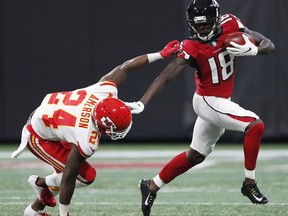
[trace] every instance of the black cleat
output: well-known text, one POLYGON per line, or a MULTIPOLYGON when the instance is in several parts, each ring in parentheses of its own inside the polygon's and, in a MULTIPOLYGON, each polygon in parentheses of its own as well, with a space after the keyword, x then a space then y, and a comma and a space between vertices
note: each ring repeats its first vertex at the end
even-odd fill
POLYGON ((257 204, 266 204, 268 203, 268 199, 260 192, 259 188, 258 188, 256 183, 252 184, 249 184, 244 186, 244 182, 243 181, 243 185, 241 189, 241 194, 242 192, 243 196, 247 196, 250 200, 252 203, 257 204))
POLYGON ((149 185, 150 187, 151 180, 142 179, 140 182, 140 188, 142 197, 142 201, 141 208, 144 216, 150 216, 151 208, 155 199, 156 199, 157 194, 151 191, 150 190, 149 185))

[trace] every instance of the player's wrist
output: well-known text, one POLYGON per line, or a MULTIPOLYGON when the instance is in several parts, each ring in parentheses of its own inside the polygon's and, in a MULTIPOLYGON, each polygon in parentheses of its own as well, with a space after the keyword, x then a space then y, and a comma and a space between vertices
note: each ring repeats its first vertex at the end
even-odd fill
POLYGON ((145 106, 141 101, 138 101, 137 103, 139 107, 139 110, 142 112, 144 110, 145 106))
POLYGON ((159 52, 155 52, 157 53, 151 53, 147 54, 148 62, 151 63, 157 61, 161 59, 163 59, 163 58, 159 52))

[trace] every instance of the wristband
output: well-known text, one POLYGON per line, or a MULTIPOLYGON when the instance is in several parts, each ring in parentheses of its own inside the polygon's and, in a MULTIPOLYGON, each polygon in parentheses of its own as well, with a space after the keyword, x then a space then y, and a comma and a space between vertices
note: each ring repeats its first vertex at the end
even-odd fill
POLYGON ((154 53, 151 53, 147 54, 148 62, 151 63, 158 60, 163 59, 160 53, 158 52, 154 53))
POLYGON ((59 203, 59 211, 60 215, 58 216, 68 216, 69 215, 68 212, 69 208, 69 204, 67 205, 66 205, 59 203))

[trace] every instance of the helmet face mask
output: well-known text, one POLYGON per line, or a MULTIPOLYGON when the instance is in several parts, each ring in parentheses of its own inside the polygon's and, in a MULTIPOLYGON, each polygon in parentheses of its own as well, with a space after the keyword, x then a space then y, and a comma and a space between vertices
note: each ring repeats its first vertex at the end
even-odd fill
POLYGON ((187 20, 188 28, 192 36, 197 38, 198 39, 205 42, 209 41, 219 34, 221 30, 220 27, 220 8, 218 3, 214 0, 193 0, 190 4, 187 9, 186 16, 187 20))
POLYGON ((121 139, 125 137, 130 130, 132 125, 132 115, 129 107, 125 105, 122 101, 116 98, 106 98, 102 100, 98 102, 98 103, 95 107, 93 113, 93 119, 100 132, 100 133, 108 135, 113 140, 121 139))
POLYGON ((110 127, 110 129, 108 129, 105 131, 106 135, 111 136, 109 137, 113 140, 121 139, 125 137, 130 130, 132 125, 132 120, 130 124, 125 130, 121 131, 114 131, 113 127, 110 127))

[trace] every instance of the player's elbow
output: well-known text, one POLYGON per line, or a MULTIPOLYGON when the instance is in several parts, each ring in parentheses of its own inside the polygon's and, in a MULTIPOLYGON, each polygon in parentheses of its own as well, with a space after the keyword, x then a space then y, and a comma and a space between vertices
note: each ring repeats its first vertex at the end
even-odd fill
POLYGON ((261 42, 259 47, 257 47, 261 49, 258 50, 259 54, 265 54, 263 55, 269 54, 275 52, 276 49, 274 44, 271 40, 267 39, 261 42))

